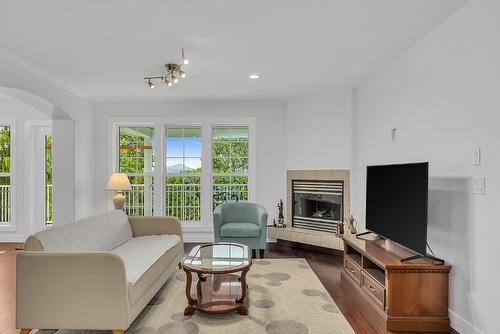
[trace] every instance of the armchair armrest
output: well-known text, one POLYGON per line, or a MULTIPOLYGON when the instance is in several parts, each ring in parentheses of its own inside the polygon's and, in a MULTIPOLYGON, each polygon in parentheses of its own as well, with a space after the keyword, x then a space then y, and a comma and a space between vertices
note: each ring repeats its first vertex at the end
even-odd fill
POLYGON ((16 328, 34 328, 47 329, 54 328, 77 329, 127 329, 130 323, 130 310, 128 292, 128 285, 123 260, 117 255, 106 252, 50 252, 24 251, 17 254, 16 281, 16 328))
POLYGON ((133 233, 133 237, 152 235, 175 234, 180 236, 182 241, 182 227, 179 219, 175 217, 157 216, 153 217, 135 216, 130 216, 128 217, 133 233))
POLYGON ((261 229, 266 229, 267 231, 267 226, 268 214, 266 210, 263 206, 259 205, 257 207, 257 219, 261 229))
POLYGON ((261 237, 259 243, 260 243, 260 247, 261 249, 265 249, 266 248, 267 240, 267 226, 268 214, 266 210, 263 206, 259 205, 257 205, 257 220, 261 230, 261 237))
POLYGON ((214 235, 214 241, 216 242, 220 241, 220 232, 222 217, 222 206, 217 206, 213 212, 214 235))

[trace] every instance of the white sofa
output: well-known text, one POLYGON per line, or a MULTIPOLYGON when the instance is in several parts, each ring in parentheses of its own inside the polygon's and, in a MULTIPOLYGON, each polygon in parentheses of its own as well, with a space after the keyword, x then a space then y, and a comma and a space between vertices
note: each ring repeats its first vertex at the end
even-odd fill
POLYGON ((17 255, 16 327, 22 329, 21 333, 29 333, 31 329, 65 329, 112 330, 116 333, 121 333, 128 328, 133 321, 172 274, 181 261, 184 252, 179 219, 172 217, 127 217, 122 211, 115 211, 110 213, 80 220, 72 223, 50 228, 30 236, 25 243, 25 250, 17 255))

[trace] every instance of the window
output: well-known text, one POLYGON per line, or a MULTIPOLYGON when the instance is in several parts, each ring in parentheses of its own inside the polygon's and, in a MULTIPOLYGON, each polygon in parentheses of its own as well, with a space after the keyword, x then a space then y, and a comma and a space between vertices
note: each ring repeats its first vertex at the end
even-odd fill
POLYGON ((236 127, 221 127, 217 126, 212 128, 212 177, 213 207, 227 201, 244 201, 248 200, 249 139, 249 130, 248 126, 236 127))
POLYGON ((11 138, 11 126, 0 124, 0 225, 8 225, 11 223, 12 215, 12 202, 11 179, 11 149, 12 145, 11 138))
POLYGON ((127 215, 153 216, 153 201, 154 193, 153 178, 155 158, 154 160, 154 128, 147 127, 119 126, 119 152, 118 171, 128 174, 132 189, 131 191, 125 192, 126 201, 125 206, 125 211, 127 215))
POLYGON ((52 226, 52 135, 44 135, 45 142, 45 146, 44 144, 45 150, 44 158, 45 164, 45 226, 52 226))
POLYGON ((165 152, 166 159, 165 170, 166 174, 165 181, 165 203, 166 215, 178 217, 182 221, 193 221, 197 222, 201 221, 201 189, 202 167, 202 131, 201 127, 186 127, 178 126, 174 127, 168 126, 165 130, 165 152))
POLYGON ((241 201, 254 200, 255 170, 254 147, 254 118, 216 118, 152 117, 140 119, 140 124, 135 123, 137 118, 118 118, 111 121, 112 131, 115 135, 115 155, 111 160, 115 171, 127 173, 133 190, 124 193, 126 197, 125 212, 130 215, 164 215, 177 217, 184 223, 183 230, 190 232, 208 232, 212 230, 212 209, 222 203, 229 201, 241 201))

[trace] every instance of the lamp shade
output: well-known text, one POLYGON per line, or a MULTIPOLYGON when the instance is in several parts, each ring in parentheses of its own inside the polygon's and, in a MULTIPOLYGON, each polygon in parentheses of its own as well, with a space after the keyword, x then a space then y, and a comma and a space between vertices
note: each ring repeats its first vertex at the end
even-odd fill
POLYGON ((126 173, 112 173, 112 174, 108 180, 106 187, 107 190, 122 191, 132 190, 127 174, 126 173))

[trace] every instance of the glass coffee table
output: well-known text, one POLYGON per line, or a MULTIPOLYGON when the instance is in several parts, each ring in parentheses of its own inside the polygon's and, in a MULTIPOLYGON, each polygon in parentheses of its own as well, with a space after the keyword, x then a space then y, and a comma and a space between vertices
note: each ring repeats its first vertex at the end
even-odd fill
POLYGON ((248 315, 248 310, 246 304, 248 287, 246 281, 246 276, 252 264, 251 253, 246 245, 220 242, 222 243, 213 243, 196 246, 185 258, 182 263, 182 268, 185 272, 187 277, 186 286, 186 294, 188 305, 183 313, 186 315, 192 315, 196 310, 207 313, 225 313, 236 311, 242 315, 248 315), (194 273, 199 277, 195 287, 192 285, 194 273), (191 296, 196 294, 196 299, 191 296))

